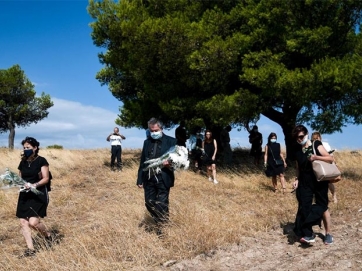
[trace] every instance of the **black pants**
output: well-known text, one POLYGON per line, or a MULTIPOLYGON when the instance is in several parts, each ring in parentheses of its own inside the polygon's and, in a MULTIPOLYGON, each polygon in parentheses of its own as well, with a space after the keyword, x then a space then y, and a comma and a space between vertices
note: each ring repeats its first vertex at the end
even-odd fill
POLYGON ((120 169, 121 169, 122 163, 121 156, 122 152, 122 148, 121 145, 111 146, 111 168, 114 168, 115 164, 115 160, 117 159, 117 168, 120 169))
POLYGON ((147 209, 155 221, 156 223, 167 222, 169 215, 169 197, 170 187, 166 187, 163 181, 159 175, 158 181, 154 175, 151 179, 143 183, 144 190, 145 196, 145 205, 147 209))
POLYGON ((201 170, 202 168, 202 151, 200 150, 194 149, 191 151, 192 159, 198 163, 198 170, 201 170))
POLYGON ((296 192, 298 203, 298 211, 296 216, 295 227, 294 231, 296 235, 301 237, 306 236, 310 237, 313 233, 312 227, 315 225, 319 225, 320 226, 323 214, 328 208, 328 182, 326 181, 317 182, 313 175, 314 179, 309 181, 309 183, 305 185, 302 184, 298 185, 296 192), (313 205, 313 199, 314 198, 315 202, 313 205))

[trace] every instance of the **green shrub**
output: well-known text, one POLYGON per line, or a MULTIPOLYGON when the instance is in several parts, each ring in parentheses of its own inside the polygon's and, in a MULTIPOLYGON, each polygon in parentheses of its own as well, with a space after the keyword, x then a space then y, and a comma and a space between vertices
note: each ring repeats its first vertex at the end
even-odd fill
POLYGON ((45 147, 48 149, 63 149, 63 146, 59 145, 58 145, 54 144, 56 145, 52 145, 45 147))

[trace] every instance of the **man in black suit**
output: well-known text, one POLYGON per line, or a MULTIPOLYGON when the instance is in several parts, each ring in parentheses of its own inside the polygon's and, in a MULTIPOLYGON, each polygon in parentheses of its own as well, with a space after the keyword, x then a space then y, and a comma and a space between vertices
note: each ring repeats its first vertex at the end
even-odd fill
POLYGON ((148 122, 148 127, 150 132, 150 136, 144 142, 141 157, 140 165, 138 171, 137 186, 140 188, 144 188, 145 202, 146 207, 157 224, 168 221, 169 211, 169 196, 170 188, 174 186, 174 172, 169 161, 164 161, 160 171, 149 170, 144 171, 145 166, 144 162, 150 159, 158 158, 167 152, 172 147, 176 146, 176 139, 172 137, 168 136, 163 133, 163 125, 161 121, 155 118, 151 118, 148 122))

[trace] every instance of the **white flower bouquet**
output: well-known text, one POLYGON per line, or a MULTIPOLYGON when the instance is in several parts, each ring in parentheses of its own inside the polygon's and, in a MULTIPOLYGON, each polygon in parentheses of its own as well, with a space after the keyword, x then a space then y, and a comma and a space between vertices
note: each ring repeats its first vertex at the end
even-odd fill
POLYGON ((163 166, 164 161, 169 161, 175 170, 182 169, 186 170, 189 166, 188 151, 185 147, 176 145, 176 146, 169 148, 171 149, 161 156, 157 158, 148 160, 144 162, 147 166, 143 169, 145 171, 152 170, 157 173, 161 172, 160 171, 163 166))
POLYGON ((43 193, 30 185, 30 188, 25 188, 25 185, 28 183, 20 177, 20 176, 13 172, 8 168, 6 168, 5 173, 1 175, 0 176, 0 183, 1 189, 6 189, 14 187, 20 187, 20 192, 28 192, 30 191, 38 195, 43 193))

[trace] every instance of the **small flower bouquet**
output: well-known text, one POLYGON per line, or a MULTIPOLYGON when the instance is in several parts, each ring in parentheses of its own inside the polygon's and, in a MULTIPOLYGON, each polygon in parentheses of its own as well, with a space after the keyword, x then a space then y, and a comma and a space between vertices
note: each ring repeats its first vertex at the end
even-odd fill
POLYGON ((6 189, 11 188, 17 186, 19 187, 20 185, 20 192, 28 192, 30 191, 38 195, 43 193, 35 188, 36 187, 26 188, 25 189, 25 184, 28 183, 15 173, 9 170, 9 168, 6 168, 5 173, 1 175, 0 176, 0 183, 1 189, 6 189))
POLYGON ((145 161, 146 166, 143 170, 145 171, 152 170, 158 174, 161 170, 164 161, 169 161, 172 165, 172 166, 175 170, 182 169, 188 169, 189 166, 188 151, 185 147, 176 145, 160 157, 153 159, 152 159, 145 161))

